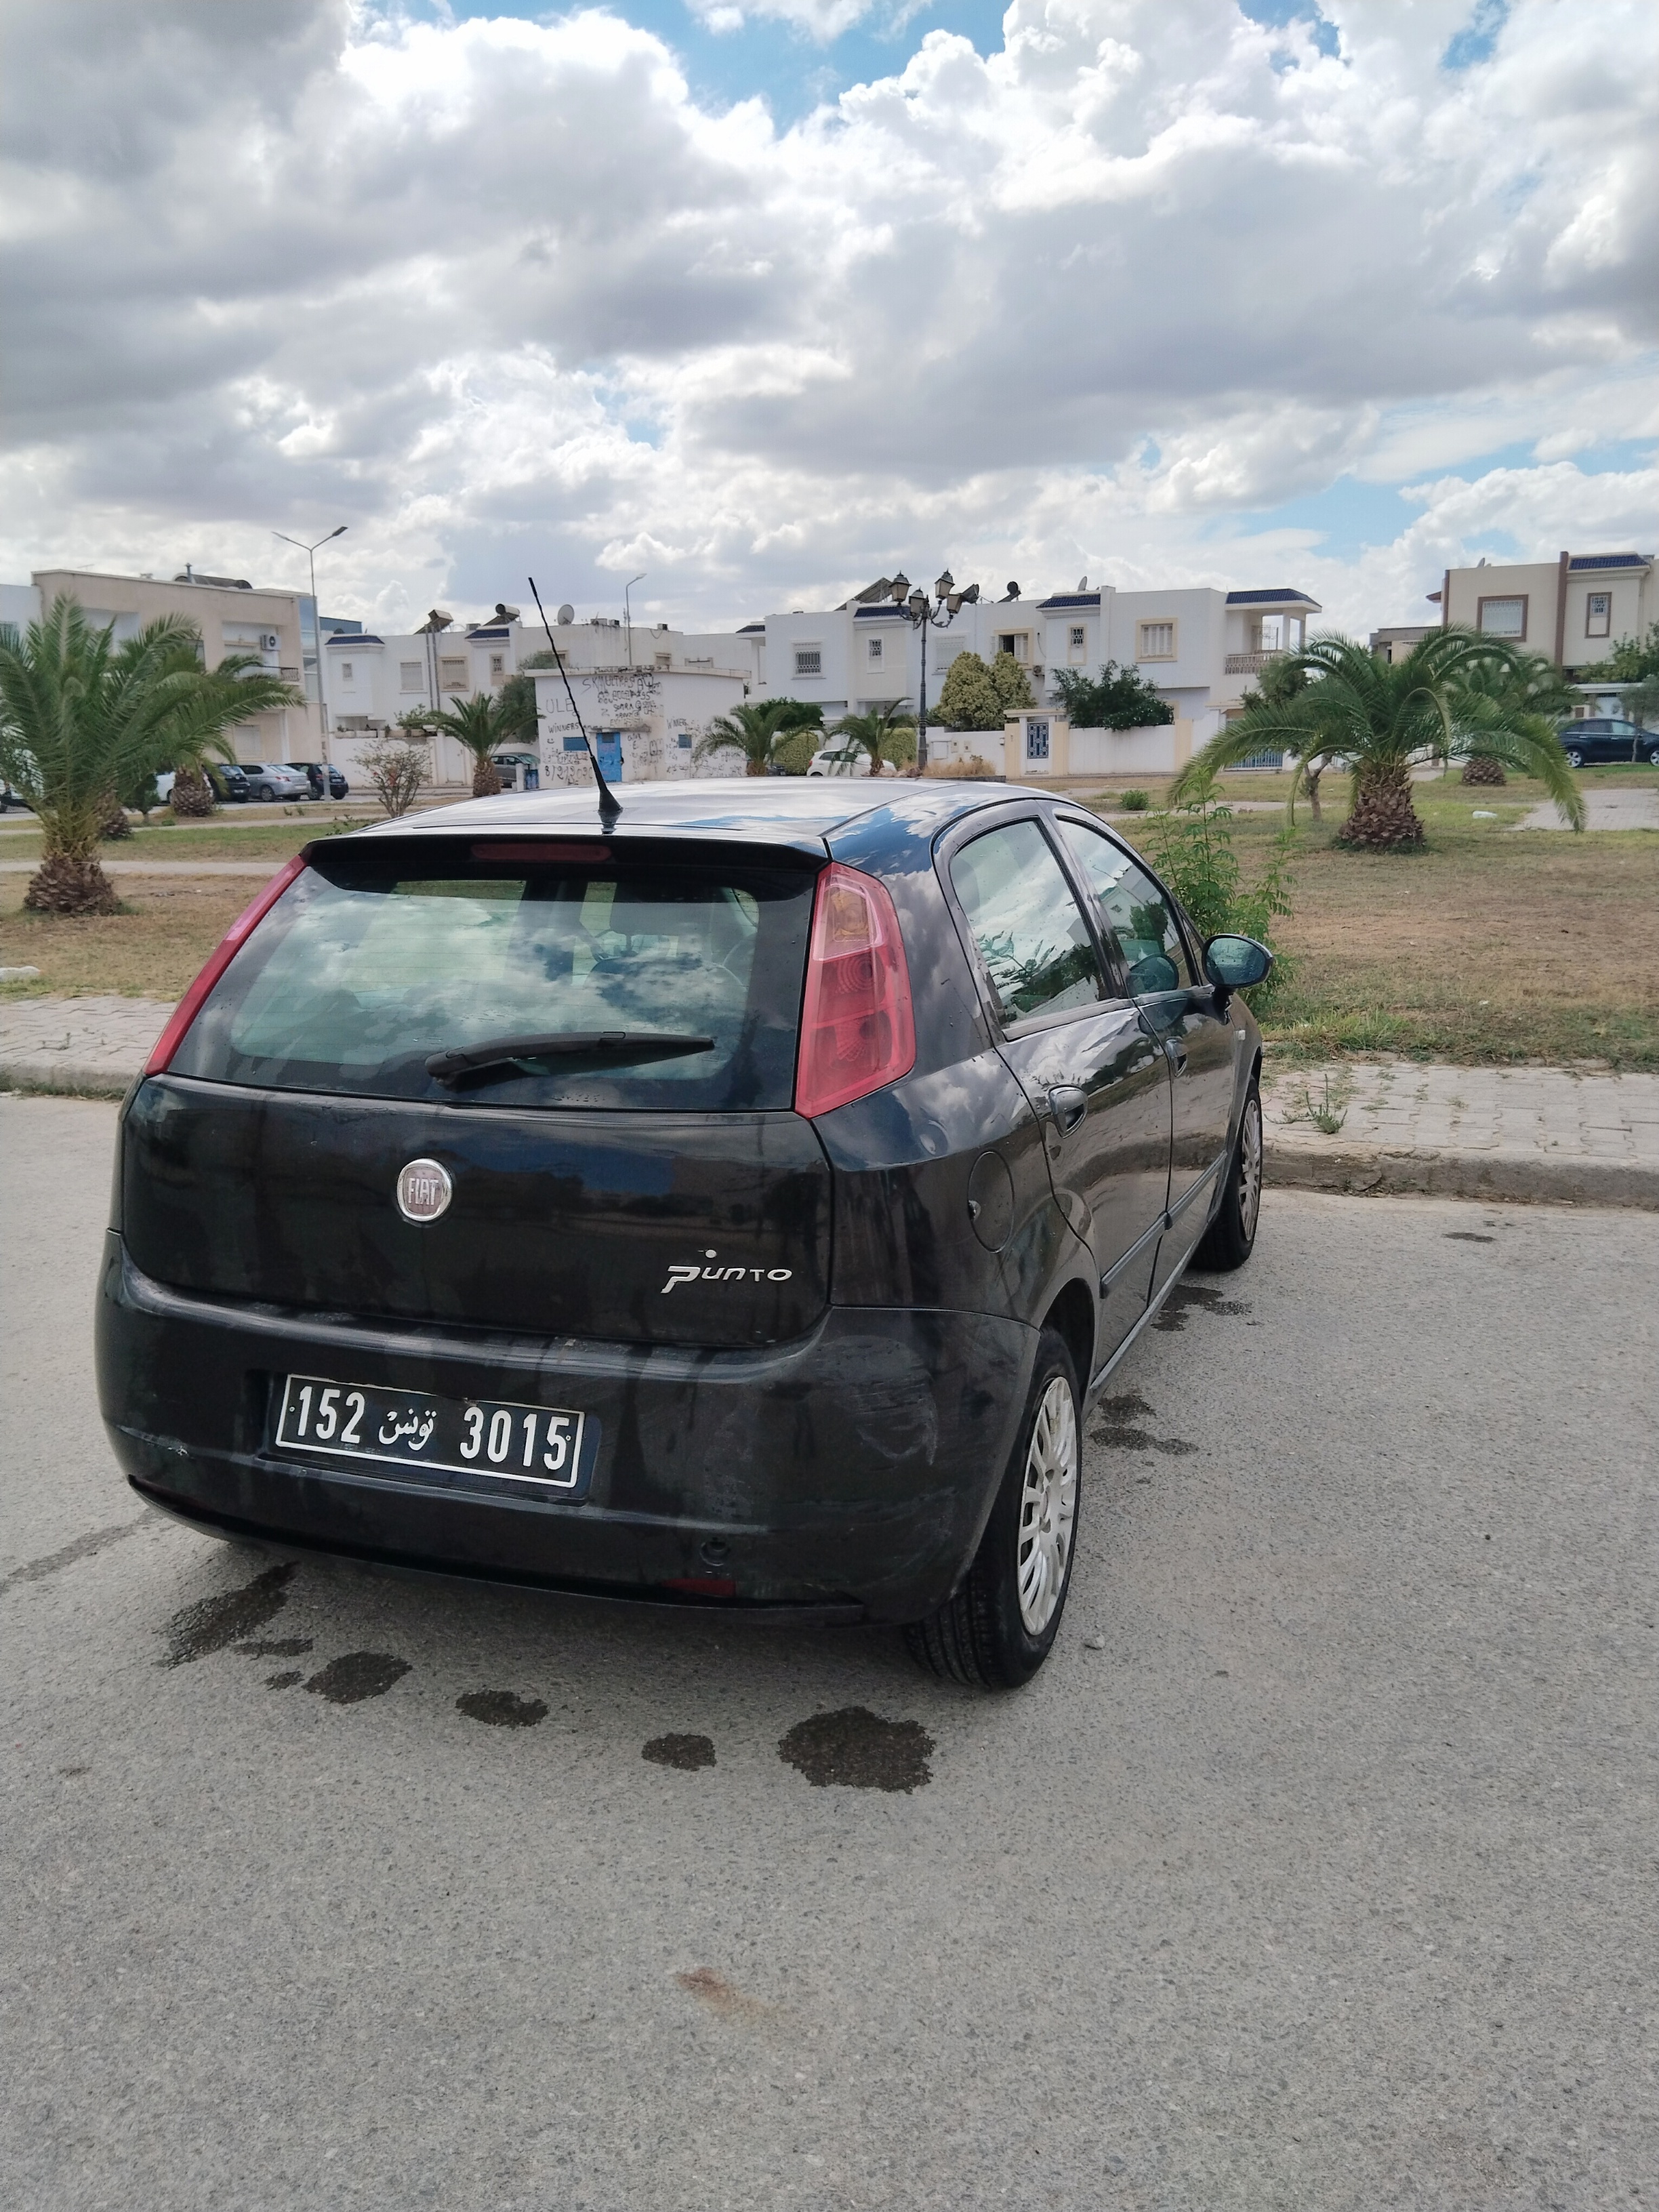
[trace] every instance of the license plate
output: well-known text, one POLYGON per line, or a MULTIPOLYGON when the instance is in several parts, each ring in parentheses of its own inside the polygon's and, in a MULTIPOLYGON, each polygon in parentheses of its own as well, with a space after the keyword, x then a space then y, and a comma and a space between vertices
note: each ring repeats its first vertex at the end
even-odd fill
POLYGON ((599 1423, 586 1413, 503 1401, 456 1399, 291 1374, 284 1381, 272 1446, 278 1451, 330 1461, 366 1462, 451 1490, 566 1500, 586 1492, 599 1445, 599 1423))

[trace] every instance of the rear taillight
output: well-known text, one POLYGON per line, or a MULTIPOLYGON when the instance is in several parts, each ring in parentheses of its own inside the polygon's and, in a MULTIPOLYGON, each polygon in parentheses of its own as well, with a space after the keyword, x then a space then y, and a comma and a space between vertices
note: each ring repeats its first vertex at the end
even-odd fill
POLYGON ((149 1077, 166 1072, 200 1009, 235 955, 260 921, 307 865, 303 855, 297 855, 280 870, 234 921, 185 995, 161 1035, 145 1066, 144 1073, 149 1077))
POLYGON ((896 913, 890 895, 878 880, 839 864, 832 864, 820 875, 817 885, 795 1084, 795 1110, 812 1118, 861 1097, 907 1074, 915 1060, 915 1041, 909 978, 896 913))

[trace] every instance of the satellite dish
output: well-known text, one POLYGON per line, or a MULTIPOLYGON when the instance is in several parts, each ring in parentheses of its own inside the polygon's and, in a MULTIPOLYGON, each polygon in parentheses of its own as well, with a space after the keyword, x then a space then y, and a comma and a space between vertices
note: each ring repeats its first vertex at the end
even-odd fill
POLYGON ((573 624, 575 619, 574 606, 568 603, 562 603, 556 611, 556 622, 559 626, 568 626, 573 624))
POLYGON ((1079 580, 1076 588, 1080 592, 1085 592, 1088 588, 1088 578, 1085 573, 1079 580))

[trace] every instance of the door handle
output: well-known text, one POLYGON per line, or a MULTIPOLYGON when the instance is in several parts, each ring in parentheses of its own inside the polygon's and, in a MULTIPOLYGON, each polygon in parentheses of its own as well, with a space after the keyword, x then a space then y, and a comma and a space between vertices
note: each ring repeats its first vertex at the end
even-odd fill
POLYGON ((1167 1035, 1164 1040, 1165 1050, 1168 1054, 1175 1073, 1179 1074, 1184 1073, 1188 1065, 1188 1055, 1183 1040, 1167 1035))
POLYGON ((1049 1087, 1048 1094, 1048 1102, 1057 1126, 1062 1134, 1068 1133, 1083 1120, 1088 1109, 1088 1095, 1081 1086, 1073 1084, 1063 1084, 1049 1087))

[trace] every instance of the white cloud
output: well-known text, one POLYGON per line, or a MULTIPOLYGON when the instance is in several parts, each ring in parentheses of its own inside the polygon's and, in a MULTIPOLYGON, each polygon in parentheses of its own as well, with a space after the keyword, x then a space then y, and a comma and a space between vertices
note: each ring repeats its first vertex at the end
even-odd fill
MULTIPOLYGON (((1462 0, 1326 0, 1341 53, 1321 53, 1308 24, 1266 29, 1227 0, 1013 0, 996 53, 933 30, 901 70, 780 132, 757 99, 717 113, 697 105, 670 49, 614 12, 419 24, 353 1, 4 0, 9 100, 3 186, 10 447, 0 470, 6 574, 52 559, 274 574, 271 529, 352 524, 331 558, 329 602, 389 622, 441 594, 462 606, 516 595, 529 561, 580 605, 614 596, 613 575, 646 565, 653 612, 714 619, 845 589, 892 562, 1046 584, 1087 570, 1133 580, 1300 580, 1354 625, 1405 616, 1470 536, 1501 531, 1529 550, 1611 535, 1659 539, 1652 468, 1588 474, 1582 456, 1659 431, 1659 14, 1647 0, 1512 6, 1487 60, 1450 72, 1438 60, 1469 14, 1462 0), (1374 551, 1331 555, 1310 525, 1264 536, 1254 516, 1337 482, 1419 484, 1422 511, 1374 551), (1460 465, 1519 447, 1535 459, 1461 483, 1460 465)), ((767 0, 819 35, 855 0, 767 0)))

